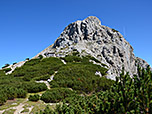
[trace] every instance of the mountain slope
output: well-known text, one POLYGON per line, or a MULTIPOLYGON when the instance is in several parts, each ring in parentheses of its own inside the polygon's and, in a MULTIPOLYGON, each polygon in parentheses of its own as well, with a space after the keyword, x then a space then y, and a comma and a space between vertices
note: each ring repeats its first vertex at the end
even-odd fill
POLYGON ((101 22, 97 17, 91 16, 81 21, 77 21, 68 25, 57 39, 54 44, 47 48, 41 52, 36 56, 34 57, 39 57, 37 56, 42 55, 45 57, 63 57, 73 52, 74 49, 78 51, 81 55, 90 55, 94 57, 100 61, 108 66, 107 78, 113 79, 121 73, 123 66, 125 70, 125 71, 129 73, 132 77, 132 75, 137 73, 137 67, 138 63, 141 67, 145 68, 149 65, 148 64, 147 62, 139 58, 134 55, 132 46, 130 45, 118 31, 114 29, 112 29, 103 25, 101 25, 101 22))
MULTIPOLYGON (((140 67, 145 68, 149 65, 147 62, 140 58, 135 56, 133 52, 133 48, 117 30, 101 25, 101 22, 97 17, 91 16, 81 21, 77 21, 72 23, 68 25, 54 43, 34 57, 32 58, 38 58, 39 55, 42 55, 44 57, 64 57, 67 55, 71 54, 75 49, 79 54, 80 52, 80 56, 84 56, 89 55, 94 57, 100 61, 101 63, 105 64, 107 69, 108 68, 107 74, 107 78, 109 78, 115 80, 115 79, 117 75, 118 77, 121 72, 123 67, 124 67, 125 71, 129 73, 132 77, 134 75, 132 74, 137 74, 137 66, 140 65, 140 67)), ((6 74, 11 74, 15 69, 16 67, 20 67, 25 64, 26 60, 19 63, 12 65, 11 65, 6 68, 11 68, 11 70, 6 74)))
POLYGON ((152 87, 152 72, 145 61, 135 56, 133 52, 133 48, 131 46, 118 31, 102 25, 99 19, 91 16, 82 21, 77 21, 66 27, 54 44, 50 46, 31 59, 27 59, 22 62, 16 63, 12 65, 6 65, 0 72, 0 114, 12 112, 17 113, 25 112, 30 113, 36 113, 42 111, 49 113, 53 112, 60 113, 109 113, 113 112, 118 113, 125 113, 130 112, 135 113, 152 112, 152 87), (138 65, 147 69, 142 69, 136 65, 138 65), (20 98, 22 102, 16 102, 20 98), (124 70, 129 73, 124 74, 124 70), (134 77, 130 78, 135 73, 134 77), (116 81, 112 81, 116 79, 116 81))

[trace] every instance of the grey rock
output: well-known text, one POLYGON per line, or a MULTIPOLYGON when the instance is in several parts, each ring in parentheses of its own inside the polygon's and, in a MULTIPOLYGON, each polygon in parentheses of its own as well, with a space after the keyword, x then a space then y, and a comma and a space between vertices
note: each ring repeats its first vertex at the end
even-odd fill
POLYGON ((72 23, 66 27, 59 37, 57 39, 54 44, 44 50, 34 57, 38 57, 41 53, 44 57, 51 57, 49 56, 58 57, 63 57, 68 54, 72 53, 73 49, 77 49, 81 56, 87 55, 91 55, 93 56, 100 61, 108 66, 107 78, 109 78, 115 80, 115 79, 117 75, 118 77, 121 72, 123 67, 124 67, 125 71, 130 73, 129 74, 132 76, 137 73, 137 64, 139 64, 142 68, 146 68, 149 64, 147 62, 139 58, 134 55, 132 46, 131 46, 119 32, 106 26, 102 25, 101 26, 101 22, 97 17, 91 16, 81 21, 77 21, 72 23))

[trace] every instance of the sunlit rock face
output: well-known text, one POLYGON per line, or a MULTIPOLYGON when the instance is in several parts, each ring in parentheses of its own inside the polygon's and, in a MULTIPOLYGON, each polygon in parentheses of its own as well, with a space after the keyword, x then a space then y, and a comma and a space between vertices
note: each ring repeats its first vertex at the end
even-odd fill
POLYGON ((41 52, 36 56, 34 57, 38 57, 41 53, 44 57, 51 57, 49 56, 58 57, 63 57, 73 52, 73 50, 77 50, 80 54, 81 56, 90 55, 101 61, 103 63, 107 65, 106 67, 108 66, 107 78, 114 79, 121 73, 123 66, 125 70, 125 71, 130 73, 129 74, 132 76, 137 73, 137 64, 144 68, 148 66, 147 62, 141 59, 136 57, 133 52, 133 48, 132 47, 119 32, 111 28, 105 26, 101 24, 101 22, 97 17, 91 16, 81 21, 79 20, 68 25, 57 39, 54 44, 47 48, 41 52))

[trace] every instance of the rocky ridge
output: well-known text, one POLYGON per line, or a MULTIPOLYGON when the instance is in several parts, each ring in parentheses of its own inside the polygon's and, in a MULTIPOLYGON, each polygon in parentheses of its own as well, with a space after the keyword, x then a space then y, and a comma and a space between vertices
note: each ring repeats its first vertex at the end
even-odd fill
POLYGON ((148 63, 140 58, 136 57, 133 52, 133 48, 117 30, 101 25, 101 22, 97 17, 91 16, 81 21, 77 21, 72 23, 66 27, 59 37, 57 39, 54 44, 49 47, 43 51, 39 53, 36 57, 37 57, 41 54, 45 57, 52 57, 50 56, 57 57, 63 57, 68 54, 73 52, 74 49, 78 51, 82 56, 86 55, 90 55, 94 57, 100 61, 108 66, 109 70, 107 76, 108 78, 113 79, 121 73, 122 69, 123 66, 125 70, 125 71, 132 75, 137 73, 137 66, 138 64, 145 69, 148 65, 148 63))
POLYGON ((138 64, 145 69, 148 65, 148 63, 140 58, 136 57, 133 52, 133 48, 117 30, 110 28, 101 24, 101 22, 97 17, 91 16, 81 21, 79 20, 68 25, 57 39, 54 44, 53 44, 35 56, 34 58, 36 58, 40 55, 44 56, 45 57, 63 57, 71 53, 75 50, 79 52, 81 56, 90 55, 94 57, 107 66, 103 67, 108 67, 107 78, 109 78, 115 80, 116 75, 117 77, 121 73, 123 66, 125 70, 125 71, 130 73, 129 74, 132 76, 137 73, 137 66, 138 64))

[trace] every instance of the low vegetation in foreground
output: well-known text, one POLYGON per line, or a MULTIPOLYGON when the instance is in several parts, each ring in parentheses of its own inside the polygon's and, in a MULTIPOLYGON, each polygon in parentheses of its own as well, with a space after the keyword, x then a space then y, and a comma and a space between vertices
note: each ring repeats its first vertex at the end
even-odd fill
POLYGON ((44 111, 40 111, 40 114, 48 114, 46 113, 53 114, 63 114, 67 113, 72 114, 82 114, 86 113, 93 114, 142 114, 140 113, 147 114, 151 114, 152 112, 152 72, 151 72, 149 67, 146 68, 148 69, 144 69, 138 68, 138 76, 136 75, 132 78, 131 79, 127 72, 126 75, 123 71, 119 78, 118 76, 115 82, 111 87, 111 88, 105 91, 101 91, 93 94, 94 95, 88 96, 74 96, 64 100, 62 105, 58 105, 54 111, 52 110, 48 107, 46 107, 44 111))
POLYGON ((94 64, 91 62, 89 62, 89 60, 94 58, 88 57, 81 57, 74 55, 70 55, 72 56, 67 56, 64 58, 56 58, 52 57, 48 58, 39 58, 30 60, 25 63, 22 67, 14 69, 16 70, 11 74, 5 75, 6 68, 0 71, 0 105, 5 105, 6 101, 9 100, 13 100, 16 98, 27 98, 27 93, 36 93, 34 94, 29 96, 28 99, 31 101, 36 102, 39 100, 41 100, 47 103, 52 103, 63 102, 64 99, 68 99, 78 95, 78 96, 96 93, 97 91, 109 89, 110 87, 113 83, 113 81, 105 78, 106 73, 107 69, 94 64), (49 91, 45 83, 39 83, 35 82, 40 80, 47 81, 52 75, 54 80, 50 82, 50 86, 51 88, 49 91), (102 77, 98 76, 100 75, 95 75, 96 71, 102 72, 101 73, 102 77), (46 91, 40 97, 37 93, 42 91, 46 91), (60 60, 62 59, 67 63, 65 64, 60 60))
MULTIPOLYGON (((114 81, 106 78, 106 73, 108 69, 104 68, 102 63, 94 58, 89 56, 84 57, 80 57, 76 54, 72 54, 74 55, 69 55, 63 58, 56 58, 52 57, 48 58, 39 57, 38 59, 33 59, 28 61, 21 67, 16 69, 13 73, 9 75, 5 75, 6 70, 0 70, 0 104, 0 108, 5 105, 7 100, 12 100, 16 98, 27 98, 31 104, 30 106, 35 106, 32 111, 33 112, 39 114, 63 114, 67 113, 74 114, 81 114, 85 113, 94 114, 109 114, 113 113, 115 114, 144 113, 148 114, 152 113, 152 73, 149 67, 145 69, 138 68, 138 75, 136 75, 132 78, 130 78, 129 74, 122 71, 122 74, 114 81), (37 81, 42 81, 48 82, 47 80, 53 76, 53 80, 49 82, 50 86, 50 90, 45 83, 37 83, 37 81), (35 102, 39 102, 43 108, 38 108, 38 104, 35 102), (91 60, 97 63, 101 64, 101 66, 93 63, 89 61, 91 60), (101 75, 96 75, 96 72, 100 72, 101 75), (67 63, 65 64, 60 60, 63 60, 67 63), (51 104, 53 107, 52 109, 51 104)), ((30 110, 27 108, 22 112, 27 112, 30 110)))

